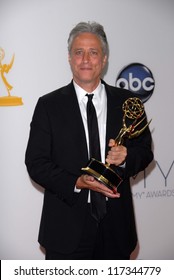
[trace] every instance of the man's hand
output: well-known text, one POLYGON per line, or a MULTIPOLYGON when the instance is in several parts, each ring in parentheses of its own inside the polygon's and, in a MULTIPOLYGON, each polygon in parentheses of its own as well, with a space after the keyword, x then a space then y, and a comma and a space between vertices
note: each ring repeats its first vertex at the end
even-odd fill
POLYGON ((120 196, 121 195, 117 192, 117 188, 116 187, 112 190, 108 188, 108 187, 101 183, 96 180, 93 176, 88 175, 84 174, 86 175, 81 175, 78 179, 76 183, 76 188, 78 189, 82 189, 86 188, 103 194, 105 196, 109 198, 119 198, 120 196))
POLYGON ((111 139, 110 139, 109 143, 109 147, 111 147, 111 148, 108 153, 106 160, 107 163, 109 164, 113 164, 117 166, 121 165, 125 162, 127 154, 127 149, 126 147, 121 145, 117 145, 115 142, 115 140, 111 139))

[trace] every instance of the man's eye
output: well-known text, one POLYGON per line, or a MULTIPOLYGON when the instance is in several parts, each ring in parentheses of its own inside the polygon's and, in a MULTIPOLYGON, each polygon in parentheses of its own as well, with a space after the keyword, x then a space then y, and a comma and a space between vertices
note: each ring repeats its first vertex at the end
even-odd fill
POLYGON ((98 54, 99 53, 95 50, 91 50, 90 53, 91 56, 97 56, 98 54))
POLYGON ((76 52, 75 50, 75 55, 79 56, 83 55, 83 51, 81 50, 77 50, 76 52))

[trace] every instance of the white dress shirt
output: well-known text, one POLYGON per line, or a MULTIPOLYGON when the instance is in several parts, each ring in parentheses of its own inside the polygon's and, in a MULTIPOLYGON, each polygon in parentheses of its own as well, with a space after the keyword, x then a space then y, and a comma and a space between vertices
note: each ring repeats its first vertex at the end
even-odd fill
MULTIPOLYGON (((106 93, 104 85, 100 82, 96 89, 91 93, 94 94, 94 95, 92 100, 95 107, 96 112, 98 121, 99 136, 100 140, 101 157, 101 161, 105 164, 105 155, 106 135, 106 127, 107 107, 107 100, 106 93)), ((84 126, 85 130, 87 144, 88 150, 88 156, 90 160, 89 149, 89 138, 88 134, 87 117, 87 111, 86 109, 88 98, 86 95, 87 93, 90 94, 83 89, 73 81, 78 101, 84 126)), ((76 192, 80 192, 81 190, 75 187, 74 191, 76 192)), ((90 201, 90 193, 89 191, 88 200, 88 204, 90 201)))
MULTIPOLYGON (((100 82, 96 89, 92 92, 94 95, 92 100, 95 107, 98 121, 99 135, 100 140, 101 156, 101 160, 104 164, 105 162, 105 155, 106 135, 106 126, 107 106, 107 101, 105 89, 104 85, 100 82)), ((88 98, 86 95, 88 93, 74 82, 74 85, 79 105, 83 122, 85 130, 86 138, 88 149, 88 155, 89 153, 89 140, 87 122, 87 114, 86 109, 88 98)))

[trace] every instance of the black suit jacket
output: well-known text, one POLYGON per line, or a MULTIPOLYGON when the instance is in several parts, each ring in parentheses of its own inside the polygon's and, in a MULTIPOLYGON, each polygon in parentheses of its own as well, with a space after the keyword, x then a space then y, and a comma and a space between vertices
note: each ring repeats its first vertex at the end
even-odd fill
MULTIPOLYGON (((44 201, 40 228, 39 237, 40 244, 49 249, 63 253, 70 253, 77 247, 83 228, 87 207, 87 202, 88 190, 83 190, 79 193, 75 193, 74 189, 77 178, 81 175, 81 168, 87 165, 88 159, 87 146, 84 127, 73 83, 72 83, 40 98, 37 103, 31 124, 31 129, 26 154, 26 165, 31 178, 45 189, 44 201)), ((151 149, 151 137, 148 127, 141 136, 125 142, 128 152, 124 174, 124 182, 118 187, 122 197, 118 199, 108 199, 108 206, 109 211, 108 218, 108 230, 112 231, 120 247, 121 251, 128 255, 133 250, 136 245, 137 239, 129 178, 145 168, 151 161, 153 157, 151 149)), ((122 105, 125 100, 132 96, 129 91, 114 87, 108 85, 102 81, 105 85, 107 96, 107 117, 106 140, 106 155, 108 148, 108 142, 110 138, 115 138, 122 126, 122 120, 123 116, 122 105)))

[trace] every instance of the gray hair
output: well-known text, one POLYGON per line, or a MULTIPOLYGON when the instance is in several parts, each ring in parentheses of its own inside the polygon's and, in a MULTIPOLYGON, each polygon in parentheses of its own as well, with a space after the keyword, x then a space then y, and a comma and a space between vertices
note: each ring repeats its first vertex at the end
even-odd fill
POLYGON ((90 33, 94 34, 100 39, 102 47, 103 53, 104 55, 108 55, 108 44, 107 39, 103 26, 98 23, 94 22, 80 22, 72 29, 69 35, 68 42, 68 49, 69 53, 70 53, 73 41, 77 35, 78 36, 81 33, 90 33))

